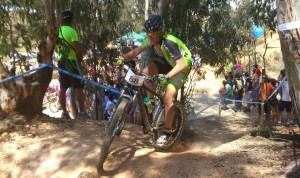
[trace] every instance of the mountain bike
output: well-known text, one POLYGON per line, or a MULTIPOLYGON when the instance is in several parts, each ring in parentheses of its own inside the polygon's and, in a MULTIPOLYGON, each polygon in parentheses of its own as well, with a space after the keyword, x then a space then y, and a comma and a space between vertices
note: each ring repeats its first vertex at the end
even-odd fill
POLYGON ((166 151, 171 149, 176 143, 180 138, 182 134, 184 129, 185 119, 185 109, 183 105, 178 101, 174 101, 174 117, 172 125, 171 133, 166 144, 162 146, 158 146, 154 144, 159 137, 162 133, 164 129, 164 111, 163 92, 165 86, 161 86, 158 81, 159 79, 155 76, 150 76, 146 74, 131 68, 128 65, 124 64, 121 66, 126 73, 125 80, 129 85, 126 90, 122 92, 114 109, 114 112, 111 118, 102 143, 96 166, 99 173, 103 171, 103 164, 109 153, 109 149, 115 136, 120 135, 124 126, 125 121, 134 102, 138 102, 139 109, 142 115, 144 126, 146 132, 152 132, 152 136, 153 146, 156 151, 166 151), (143 98, 144 98, 143 90, 149 91, 155 95, 155 107, 151 115, 148 111, 148 109, 144 102, 143 98), (144 84, 145 80, 147 82, 154 82, 158 84, 153 90, 145 86, 144 84), (152 115, 152 118, 149 117, 152 115))

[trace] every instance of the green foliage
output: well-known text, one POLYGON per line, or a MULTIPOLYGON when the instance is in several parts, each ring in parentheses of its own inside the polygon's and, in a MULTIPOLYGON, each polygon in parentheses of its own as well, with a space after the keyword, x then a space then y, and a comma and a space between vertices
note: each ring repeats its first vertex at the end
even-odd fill
MULTIPOLYGON (((251 40, 251 26, 252 22, 263 25, 263 27, 272 30, 276 29, 276 23, 275 18, 276 12, 272 0, 251 0, 239 1, 238 8, 233 10, 228 0, 192 0, 188 1, 176 0, 169 1, 169 10, 165 18, 166 22, 166 31, 170 32, 184 41, 193 52, 198 52, 204 63, 219 67, 219 72, 223 72, 224 66, 228 63, 235 60, 245 49, 245 44, 251 40)), ((106 0, 99 1, 95 0, 62 0, 57 2, 62 11, 68 9, 73 10, 76 20, 76 28, 78 31, 84 52, 93 46, 102 51, 109 42, 131 31, 141 32, 144 20, 144 13, 145 1, 141 1, 131 0, 127 1, 123 0, 118 1, 106 0)), ((46 25, 43 1, 29 0, 7 0, 2 2, 0 9, 1 16, 0 23, 0 46, 1 44, 0 54, 8 55, 11 51, 11 42, 15 49, 22 47, 29 51, 33 48, 36 48, 36 44, 47 36, 46 25), (12 41, 10 38, 10 25, 12 26, 13 34, 12 41)), ((158 1, 149 1, 152 14, 158 11, 155 5, 158 1)))
POLYGON ((275 32, 276 30, 277 21, 276 20, 277 11, 275 5, 274 0, 251 0, 250 13, 250 14, 253 18, 253 22, 256 24, 259 24, 268 29, 275 32))

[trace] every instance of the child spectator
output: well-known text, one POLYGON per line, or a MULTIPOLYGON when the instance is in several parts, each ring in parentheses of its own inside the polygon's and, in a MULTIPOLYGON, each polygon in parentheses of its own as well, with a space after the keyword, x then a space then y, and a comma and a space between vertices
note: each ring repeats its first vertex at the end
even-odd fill
POLYGON ((102 108, 105 110, 108 100, 108 98, 109 92, 107 91, 105 91, 102 103, 102 108))
POLYGON ((113 113, 113 110, 115 105, 113 101, 114 100, 114 96, 113 94, 109 94, 108 96, 108 100, 105 108, 105 112, 104 113, 106 117, 109 121, 109 122, 111 121, 111 117, 113 113))
POLYGON ((231 98, 232 94, 232 87, 228 84, 226 80, 223 80, 222 85, 223 83, 223 87, 221 89, 220 87, 219 94, 220 92, 221 105, 223 106, 222 109, 227 110, 226 104, 229 102, 225 100, 227 99, 225 98, 231 98))

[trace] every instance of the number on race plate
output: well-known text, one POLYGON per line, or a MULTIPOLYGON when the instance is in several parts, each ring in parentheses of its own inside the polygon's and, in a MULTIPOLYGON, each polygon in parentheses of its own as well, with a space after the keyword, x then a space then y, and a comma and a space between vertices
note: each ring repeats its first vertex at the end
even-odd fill
POLYGON ((140 76, 135 74, 130 70, 129 69, 126 75, 125 80, 130 84, 136 86, 142 86, 145 79, 145 77, 144 76, 140 76))

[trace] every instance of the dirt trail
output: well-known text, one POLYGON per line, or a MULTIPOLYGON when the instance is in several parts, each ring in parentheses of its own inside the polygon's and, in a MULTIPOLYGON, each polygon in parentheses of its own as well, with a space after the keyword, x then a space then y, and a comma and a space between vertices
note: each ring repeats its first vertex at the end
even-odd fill
MULTIPOLYGON (((289 140, 294 130, 297 134, 298 142, 300 139, 297 126, 287 128, 283 127, 276 127, 281 137, 281 141, 275 141, 251 134, 257 129, 253 126, 253 119, 257 117, 255 109, 250 114, 236 113, 231 110, 223 111, 219 114, 217 90, 221 82, 213 77, 212 71, 207 70, 206 80, 198 82, 193 100, 197 115, 190 116, 180 143, 172 152, 165 153, 155 152, 151 145, 151 136, 142 134, 140 126, 127 124, 121 137, 114 139, 113 150, 105 164, 106 175, 100 177, 153 177, 176 178, 187 177, 196 178, 203 177, 207 178, 218 177, 238 178, 243 177, 295 177, 300 176, 299 168, 295 167, 295 157, 299 158, 300 153, 299 142, 296 143, 297 149, 293 151, 293 142, 289 140)), ((83 120, 63 120, 42 115, 23 125, 17 125, 12 131, 3 133, 0 138, 0 166, 0 178, 21 178, 25 177, 36 178, 74 178, 79 176, 84 177, 99 177, 96 173, 95 165, 104 132, 105 121, 83 120)))

